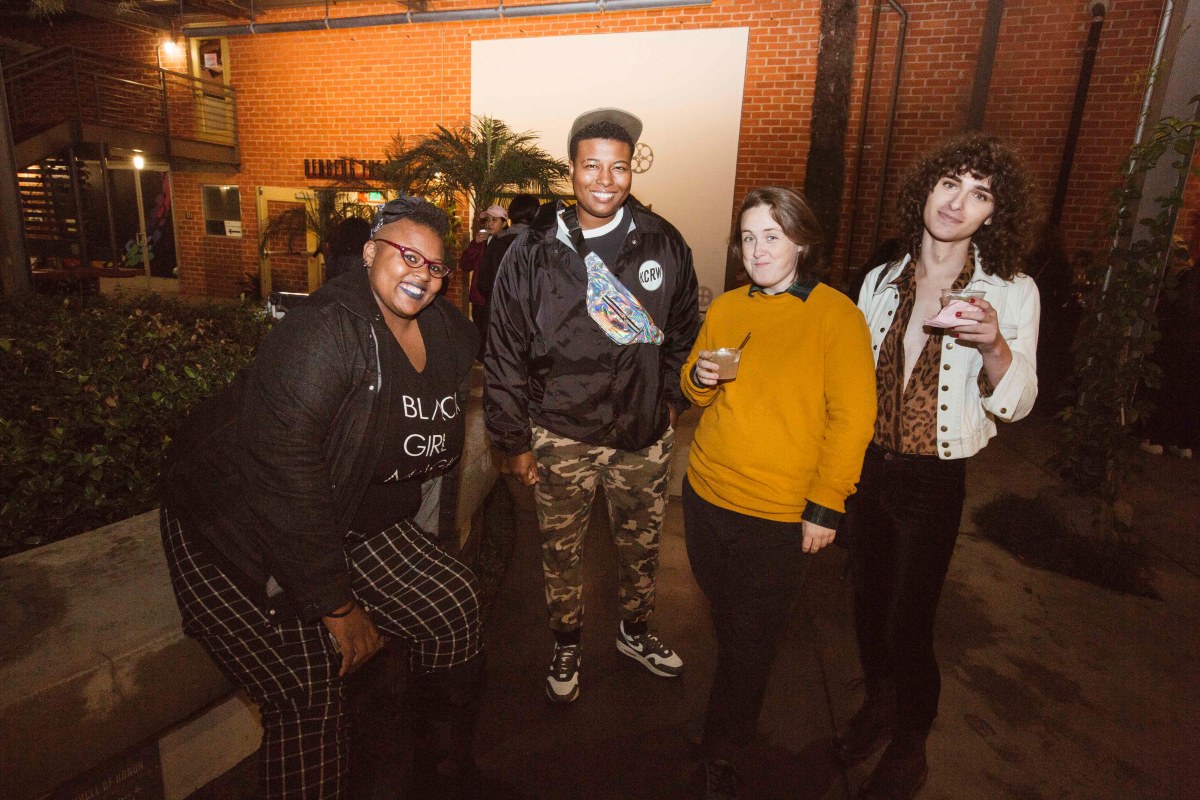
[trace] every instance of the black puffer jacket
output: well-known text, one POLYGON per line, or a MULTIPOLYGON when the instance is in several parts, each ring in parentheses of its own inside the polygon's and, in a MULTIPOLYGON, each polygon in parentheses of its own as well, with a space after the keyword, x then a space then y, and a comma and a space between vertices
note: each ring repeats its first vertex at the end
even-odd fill
MULTIPOLYGON (((295 613, 307 621, 315 620, 352 599, 344 552, 344 539, 380 455, 381 439, 373 432, 386 430, 388 408, 398 387, 390 375, 381 374, 378 336, 388 335, 363 268, 334 279, 292 310, 265 338, 252 365, 229 386, 192 412, 167 450, 160 488, 161 501, 181 520, 187 533, 252 599, 272 609, 295 613)), ((479 337, 471 324, 440 296, 420 314, 429 359, 453 359, 460 408, 465 409, 470 370, 479 337)), ((423 515, 441 501, 431 525, 443 532, 454 525, 455 478, 433 478, 425 487, 423 515)))
POLYGON ((679 385, 679 373, 698 332, 697 285, 690 249, 675 227, 630 197, 624 208, 633 214, 633 225, 614 265, 606 265, 645 308, 665 337, 661 345, 645 344, 619 345, 611 341, 586 311, 587 276, 585 266, 556 215, 540 214, 529 231, 511 246, 500 267, 492 297, 485 367, 485 412, 491 441, 508 456, 527 452, 531 443, 530 422, 577 441, 629 450, 644 449, 662 436, 668 425, 667 403, 681 409, 688 407, 679 385))

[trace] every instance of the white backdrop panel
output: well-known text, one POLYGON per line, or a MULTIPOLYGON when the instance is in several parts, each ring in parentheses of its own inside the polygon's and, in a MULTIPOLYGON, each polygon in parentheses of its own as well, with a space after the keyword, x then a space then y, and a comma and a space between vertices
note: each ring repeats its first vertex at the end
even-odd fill
POLYGON ((565 160, 570 123, 581 111, 615 105, 637 114, 645 123, 640 142, 653 150, 653 162, 648 171, 634 175, 632 193, 678 227, 692 248, 703 299, 720 294, 724 286, 725 256, 732 210, 748 38, 748 28, 715 29, 476 41, 472 43, 472 114, 496 116, 518 131, 538 131, 543 149, 565 160))

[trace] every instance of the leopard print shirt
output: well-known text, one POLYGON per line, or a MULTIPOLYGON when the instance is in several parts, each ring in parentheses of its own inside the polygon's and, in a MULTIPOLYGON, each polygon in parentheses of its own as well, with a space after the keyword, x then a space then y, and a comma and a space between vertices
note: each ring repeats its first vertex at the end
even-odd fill
MULTIPOLYGON (((892 451, 909 454, 937 455, 936 428, 939 373, 944 330, 934 330, 928 338, 906 386, 904 382, 904 335, 910 319, 915 301, 915 261, 911 261, 893 282, 899 292, 899 304, 892 323, 881 345, 876 369, 878 410, 873 441, 878 445, 892 451)), ((974 259, 972 254, 951 287, 955 290, 964 290, 974 272, 974 259)))

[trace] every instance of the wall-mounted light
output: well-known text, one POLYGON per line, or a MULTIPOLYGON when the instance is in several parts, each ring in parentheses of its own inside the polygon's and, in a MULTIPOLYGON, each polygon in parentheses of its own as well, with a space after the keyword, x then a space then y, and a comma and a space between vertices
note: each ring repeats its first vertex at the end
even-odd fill
POLYGON ((182 54, 182 48, 180 44, 173 39, 165 39, 161 45, 161 49, 164 56, 171 59, 179 58, 182 54))
POLYGON ((135 173, 133 181, 134 185, 139 228, 137 238, 138 260, 142 267, 145 276, 148 280, 151 275, 150 268, 151 254, 149 250, 145 216, 145 208, 142 187, 141 171, 145 168, 145 159, 141 150, 134 150, 131 160, 135 173))

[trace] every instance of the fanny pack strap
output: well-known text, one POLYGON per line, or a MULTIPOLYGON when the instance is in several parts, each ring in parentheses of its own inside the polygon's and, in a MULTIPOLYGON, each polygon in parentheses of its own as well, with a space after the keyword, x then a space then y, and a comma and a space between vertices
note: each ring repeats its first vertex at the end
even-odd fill
POLYGON ((579 225, 575 206, 563 211, 562 218, 574 247, 584 262, 587 272, 587 290, 585 302, 589 315, 611 341, 621 345, 644 343, 658 345, 663 342, 664 336, 640 302, 611 271, 597 253, 590 248, 579 225))

